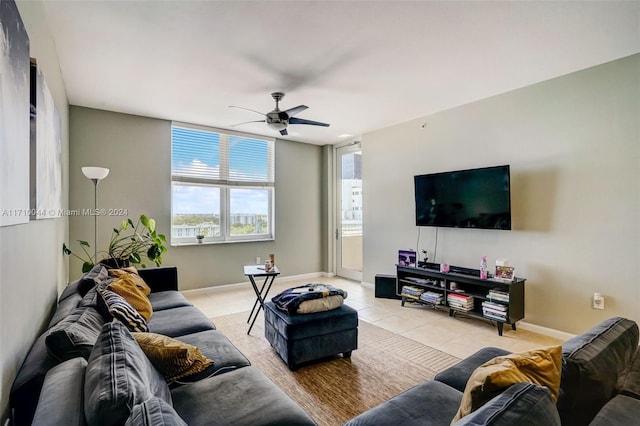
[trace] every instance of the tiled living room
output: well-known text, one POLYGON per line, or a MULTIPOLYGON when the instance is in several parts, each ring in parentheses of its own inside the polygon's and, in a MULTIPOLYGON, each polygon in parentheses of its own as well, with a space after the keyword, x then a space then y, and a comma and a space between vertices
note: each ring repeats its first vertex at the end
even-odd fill
POLYGON ((640 2, 635 0, 574 2, 376 1, 125 1, 0 0, 0 140, 0 425, 32 424, 321 425, 633 425, 640 414, 639 293, 640 257, 640 2), (274 253, 278 274, 261 307, 245 267, 259 268, 274 253), (506 172, 502 179, 483 178, 461 190, 464 173, 496 168, 506 172), (406 300, 378 296, 378 276, 390 277, 391 293, 403 293, 406 300), (443 177, 448 185, 423 184, 443 177))

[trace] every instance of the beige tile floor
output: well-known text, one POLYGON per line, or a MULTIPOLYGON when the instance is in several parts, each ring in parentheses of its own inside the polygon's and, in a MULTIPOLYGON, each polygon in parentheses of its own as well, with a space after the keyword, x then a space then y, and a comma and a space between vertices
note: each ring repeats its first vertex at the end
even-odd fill
MULTIPOLYGON (((323 278, 296 280, 276 279, 269 295, 268 299, 285 289, 310 282, 324 282, 347 291, 349 295, 344 302, 357 310, 360 319, 460 358, 466 357, 486 346, 500 347, 513 352, 523 351, 543 346, 558 344, 563 342, 556 338, 520 329, 513 331, 510 326, 505 326, 503 336, 498 336, 496 326, 477 318, 469 318, 461 315, 451 318, 445 310, 435 310, 422 305, 406 303, 403 308, 399 300, 375 298, 373 289, 356 282, 337 277, 323 278)), ((248 283, 246 286, 228 286, 221 288, 212 287, 184 293, 187 298, 211 318, 224 315, 251 310, 257 297, 248 283)), ((257 321, 263 321, 263 316, 261 312, 257 321)))

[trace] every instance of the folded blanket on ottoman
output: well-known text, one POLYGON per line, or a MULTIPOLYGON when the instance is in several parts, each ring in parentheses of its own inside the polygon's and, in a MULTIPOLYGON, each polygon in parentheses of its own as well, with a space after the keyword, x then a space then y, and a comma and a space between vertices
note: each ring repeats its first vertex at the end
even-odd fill
POLYGON ((327 284, 317 283, 304 284, 305 285, 288 289, 273 297, 272 301, 277 308, 290 314, 319 312, 339 308, 347 296, 347 292, 327 284))

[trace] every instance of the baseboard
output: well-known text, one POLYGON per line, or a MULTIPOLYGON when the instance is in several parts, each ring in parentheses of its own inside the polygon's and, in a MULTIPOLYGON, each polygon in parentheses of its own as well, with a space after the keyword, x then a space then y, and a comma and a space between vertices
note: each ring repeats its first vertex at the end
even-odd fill
POLYGON ((362 280, 360 284, 364 287, 372 289, 375 289, 375 285, 374 284, 363 281, 362 280))
MULTIPOLYGON (((188 295, 195 296, 206 293, 212 293, 226 291, 230 290, 250 288, 250 281, 245 281, 245 282, 226 284, 212 286, 195 289, 183 290, 182 293, 188 295)), ((290 276, 277 276, 277 282, 285 282, 324 277, 333 277, 335 274, 324 272, 316 272, 290 276)))
POLYGON ((576 336, 575 334, 568 333, 550 328, 545 327, 521 321, 516 323, 518 328, 521 329, 545 335, 559 339, 565 341, 570 339, 576 336))

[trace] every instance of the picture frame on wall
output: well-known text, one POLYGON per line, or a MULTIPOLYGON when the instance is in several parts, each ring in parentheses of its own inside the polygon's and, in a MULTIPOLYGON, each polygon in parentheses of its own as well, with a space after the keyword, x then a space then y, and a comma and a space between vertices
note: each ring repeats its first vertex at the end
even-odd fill
POLYGON ((61 216, 62 206, 62 163, 61 124, 60 117, 42 71, 37 65, 37 60, 31 58, 31 85, 30 101, 31 121, 30 141, 31 149, 31 186, 30 193, 31 219, 51 219, 61 216))
POLYGON ((29 113, 30 103, 30 61, 29 54, 30 48, 29 39, 15 2, 11 0, 1 0, 0 8, 0 85, 2 89, 0 99, 0 226, 8 226, 28 223, 30 216, 30 119, 29 113))

